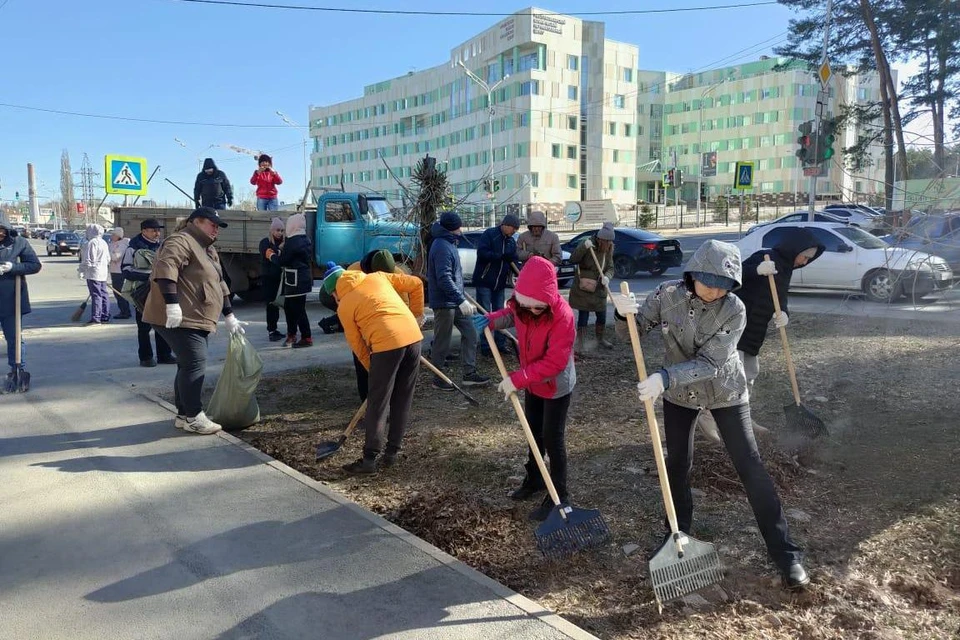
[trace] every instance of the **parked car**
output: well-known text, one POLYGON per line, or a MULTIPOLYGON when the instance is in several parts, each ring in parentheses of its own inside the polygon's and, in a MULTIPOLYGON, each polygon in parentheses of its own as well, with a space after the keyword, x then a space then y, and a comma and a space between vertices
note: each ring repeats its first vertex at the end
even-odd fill
MULTIPOLYGON (((809 211, 801 211, 785 215, 771 221, 757 224, 749 228, 745 235, 751 234, 759 229, 766 227, 772 224, 787 223, 804 222, 808 221, 809 215, 809 211)), ((846 220, 828 213, 814 211, 814 222, 832 222, 847 223, 846 220)))
MULTIPOLYGON (((477 245, 484 230, 464 232, 458 247, 463 272, 465 285, 473 286, 472 280, 477 258, 477 245)), ((571 254, 566 251, 561 251, 561 264, 557 266, 558 285, 560 289, 565 289, 571 286, 576 267, 569 260, 571 254)), ((512 277, 508 281, 509 286, 513 286, 512 277)))
POLYGON ((850 210, 859 211, 867 215, 874 216, 879 216, 883 213, 880 209, 861 204, 849 203, 835 203, 824 206, 824 210, 828 212, 835 209, 850 210))
POLYGON ((770 225, 756 233, 746 236, 736 243, 745 258, 762 248, 771 249, 788 230, 803 227, 808 229, 826 249, 818 259, 802 269, 795 270, 791 283, 791 289, 815 289, 862 292, 873 302, 893 302, 905 294, 916 300, 935 291, 952 287, 953 273, 948 263, 942 258, 925 253, 894 247, 860 229, 845 224, 808 222, 770 225))
POLYGON ((59 232, 51 235, 46 244, 46 252, 48 256, 55 254, 59 256, 68 253, 78 255, 80 248, 80 238, 76 233, 70 232, 59 232))
POLYGON ((875 235, 883 235, 888 234, 891 230, 890 225, 876 212, 863 205, 853 205, 849 206, 833 205, 828 205, 824 210, 824 212, 841 219, 846 222, 858 226, 875 235))
POLYGON ((907 227, 896 233, 881 238, 892 245, 908 250, 933 254, 945 259, 955 273, 960 273, 960 213, 950 213, 946 214, 936 214, 912 218, 907 227))
MULTIPOLYGON (((646 271, 656 276, 662 275, 669 268, 682 266, 683 253, 679 242, 642 229, 616 227, 615 231, 614 250, 614 267, 615 277, 623 279, 631 277, 639 271, 646 271)), ((594 235, 596 231, 586 231, 561 245, 562 250, 572 253, 583 240, 594 235)))

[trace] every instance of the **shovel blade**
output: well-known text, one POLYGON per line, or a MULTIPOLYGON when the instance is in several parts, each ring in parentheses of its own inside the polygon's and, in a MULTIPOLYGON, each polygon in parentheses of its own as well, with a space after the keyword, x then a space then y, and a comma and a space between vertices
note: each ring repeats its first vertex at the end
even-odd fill
POLYGON ((553 508, 548 517, 535 531, 538 547, 544 556, 551 559, 562 559, 579 551, 603 545, 611 538, 611 531, 599 511, 590 509, 578 509, 563 504, 553 508))
POLYGON ((678 552, 673 538, 669 538, 649 562, 651 580, 657 601, 661 605, 722 581, 723 571, 719 556, 714 545, 697 540, 682 534, 687 540, 681 556, 678 552))
POLYGON ((786 425, 789 430, 803 435, 812 438, 828 435, 828 429, 823 421, 802 404, 791 403, 784 407, 784 412, 786 421, 786 425))
POLYGON ((316 454, 316 460, 319 461, 327 458, 333 455, 341 449, 346 440, 345 436, 341 436, 337 441, 332 441, 322 442, 317 445, 316 454))

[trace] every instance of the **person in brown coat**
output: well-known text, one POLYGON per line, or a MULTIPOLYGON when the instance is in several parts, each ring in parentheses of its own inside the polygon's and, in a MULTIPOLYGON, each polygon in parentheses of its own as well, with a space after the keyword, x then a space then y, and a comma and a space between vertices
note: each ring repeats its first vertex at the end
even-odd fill
POLYGON ((614 274, 613 255, 615 234, 613 224, 606 221, 593 237, 583 240, 572 254, 570 261, 577 265, 577 271, 569 295, 569 305, 578 312, 577 327, 577 337, 575 345, 575 353, 580 354, 585 350, 586 333, 591 311, 596 314, 595 332, 598 343, 602 348, 613 349, 613 344, 605 339, 604 333, 606 325, 606 306, 610 281, 614 274), (591 247, 599 260, 600 272, 590 251, 591 247))
POLYGON ((211 207, 200 207, 191 213, 183 228, 172 234, 160 247, 150 275, 150 290, 144 309, 143 318, 164 338, 177 356, 177 373, 175 382, 176 428, 199 434, 211 434, 221 430, 221 426, 210 420, 202 409, 201 395, 206 364, 209 334, 215 332, 221 312, 229 333, 244 332, 239 320, 234 316, 218 255, 213 246, 221 228, 228 226, 211 207))
POLYGON ((555 265, 559 265, 562 260, 562 254, 559 237, 555 232, 547 230, 547 217, 542 211, 532 211, 529 215, 527 221, 527 230, 520 234, 517 240, 517 256, 520 261, 524 262, 535 256, 543 257, 555 265))

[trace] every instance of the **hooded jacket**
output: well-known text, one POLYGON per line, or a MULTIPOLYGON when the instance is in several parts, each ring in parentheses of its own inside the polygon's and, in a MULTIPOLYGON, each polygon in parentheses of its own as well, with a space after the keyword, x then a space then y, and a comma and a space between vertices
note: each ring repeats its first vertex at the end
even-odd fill
POLYGON ((518 259, 525 262, 534 256, 540 256, 546 258, 555 265, 559 265, 562 260, 562 254, 559 237, 556 233, 547 229, 547 221, 546 216, 543 212, 535 211, 530 213, 527 222, 528 230, 520 234, 517 241, 518 249, 518 259), (531 226, 544 226, 541 237, 535 238, 529 228, 531 226))
POLYGON ((336 292, 339 299, 337 314, 351 349, 369 372, 371 353, 379 353, 402 348, 421 341, 423 337, 416 318, 424 314, 424 299, 422 282, 418 277, 399 274, 378 272, 370 274, 347 270, 337 281, 336 292), (411 299, 409 308, 400 295, 405 293, 411 299))
POLYGON ((444 228, 438 223, 434 223, 431 229, 431 234, 434 240, 431 245, 428 256, 427 273, 429 297, 429 306, 433 309, 445 309, 456 308, 465 300, 462 267, 457 248, 460 236, 444 228))
POLYGON ((572 308, 581 311, 604 313, 606 309, 608 290, 600 283, 601 275, 612 279, 614 275, 613 250, 612 242, 609 251, 603 252, 599 251, 599 243, 595 233, 591 237, 593 248, 603 272, 599 272, 593 258, 582 242, 576 248, 570 258, 570 262, 577 265, 577 270, 569 295, 569 301, 572 308), (596 289, 591 292, 584 290, 580 285, 581 278, 592 279, 597 281, 596 289))
POLYGON ((102 237, 105 228, 97 224, 91 224, 86 227, 85 237, 87 241, 82 249, 80 272, 85 279, 100 282, 105 282, 109 279, 110 255, 109 247, 102 237))
POLYGON ((202 169, 197 176, 194 188, 194 200, 197 207, 206 206, 221 210, 233 205, 233 192, 232 187, 225 173, 218 169, 212 158, 205 158, 202 169), (213 169, 213 173, 209 175, 204 172, 208 169, 213 169))
POLYGON ((283 295, 287 297, 304 296, 312 291, 313 286, 312 259, 313 247, 306 235, 306 223, 304 214, 293 214, 288 219, 286 225, 286 237, 279 253, 271 256, 270 260, 283 269, 282 281, 283 295))
MULTIPOLYGON (((42 266, 34 250, 26 239, 14 234, 13 227, 5 222, 0 222, 0 228, 5 229, 7 235, 4 241, 0 244, 0 263, 9 262, 13 265, 12 269, 0 276, 0 318, 11 316, 15 315, 16 276, 25 276, 34 274, 40 271, 42 266)), ((28 290, 25 277, 21 277, 21 315, 30 313, 31 309, 29 301, 28 290)))
POLYGON ((746 323, 744 303, 737 297, 729 294, 710 303, 705 303, 693 293, 691 272, 703 272, 731 278, 740 286, 742 273, 739 249, 734 245, 710 239, 699 247, 688 263, 683 279, 663 283, 647 297, 635 319, 641 336, 655 329, 661 332, 665 345, 664 367, 665 385, 664 399, 678 406, 695 409, 707 409, 737 406, 749 401, 744 369, 735 350, 746 323))
POLYGON ((473 276, 473 286, 478 287, 485 287, 496 291, 505 289, 507 281, 513 272, 510 265, 517 260, 517 247, 516 240, 511 236, 506 236, 499 225, 488 229, 482 233, 477 246, 477 258, 473 276))
POLYGON ((256 197, 260 199, 272 199, 277 198, 278 194, 277 185, 283 184, 283 180, 277 172, 271 168, 267 171, 255 170, 250 180, 250 184, 256 186, 256 197))
POLYGON ((502 329, 515 326, 519 345, 520 370, 510 374, 511 381, 518 390, 524 389, 541 398, 552 399, 562 397, 572 392, 576 384, 576 374, 573 356, 573 347, 576 335, 576 329, 573 312, 568 303, 559 294, 555 269, 551 262, 541 257, 533 257, 524 266, 517 280, 515 288, 516 293, 550 305, 550 311, 535 317, 518 314, 518 304, 515 297, 510 299, 505 309, 487 315, 493 329, 502 329))
MULTIPOLYGON (((122 261, 125 253, 130 243, 130 239, 122 237, 118 239, 114 239, 109 243, 110 261, 109 269, 111 274, 122 274, 122 261)), ((118 227, 121 234, 123 229, 118 227)))
POLYGON ((764 256, 768 255, 775 264, 778 273, 774 276, 781 310, 788 313, 788 291, 794 268, 794 261, 801 252, 811 248, 817 248, 817 253, 807 264, 818 258, 825 249, 807 228, 798 227, 786 229, 783 239, 772 250, 761 250, 750 256, 743 264, 743 286, 735 294, 744 302, 746 313, 746 327, 736 349, 756 357, 766 337, 769 323, 775 311, 769 287, 768 276, 757 276, 757 268, 764 260, 764 256))

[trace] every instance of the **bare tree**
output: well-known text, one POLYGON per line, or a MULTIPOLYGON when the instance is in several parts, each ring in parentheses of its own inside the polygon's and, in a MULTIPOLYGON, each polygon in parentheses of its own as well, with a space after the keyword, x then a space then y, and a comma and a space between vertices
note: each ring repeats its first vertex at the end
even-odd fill
POLYGON ((68 150, 63 149, 61 159, 61 174, 60 179, 61 201, 62 212, 70 226, 76 224, 78 215, 76 209, 74 193, 74 186, 68 150))

